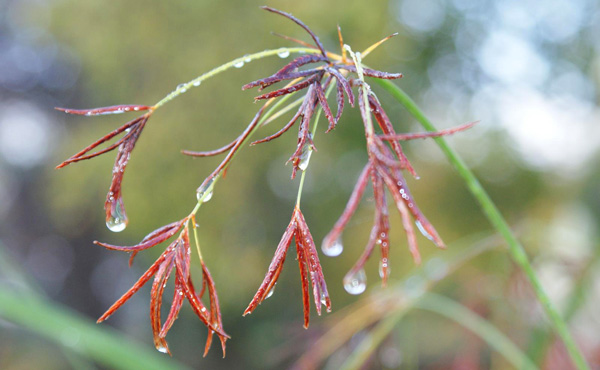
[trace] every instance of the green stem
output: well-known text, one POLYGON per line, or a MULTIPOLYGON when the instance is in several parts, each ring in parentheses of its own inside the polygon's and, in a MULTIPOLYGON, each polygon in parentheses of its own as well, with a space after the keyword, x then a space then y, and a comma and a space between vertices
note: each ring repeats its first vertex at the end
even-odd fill
POLYGON ((537 369, 536 365, 508 338, 493 325, 468 309, 452 300, 440 295, 429 293, 420 300, 415 303, 415 307, 433 312, 455 321, 459 324, 468 329, 488 343, 488 345, 500 353, 517 369, 537 369))
POLYGON ((33 293, 15 292, 0 285, 0 317, 32 331, 74 352, 91 359, 106 368, 127 370, 132 369, 187 369, 183 365, 155 351, 146 349, 126 339, 123 334, 105 327, 101 328, 91 321, 74 311, 46 300, 33 293))
MULTIPOLYGON (((578 369, 590 369, 585 359, 571 335, 565 322, 553 304, 542 286, 536 273, 529 260, 524 248, 516 238, 505 220, 489 196, 474 175, 458 155, 449 146, 443 137, 433 138, 440 148, 454 166, 481 207, 484 213, 493 226, 503 237, 507 243, 510 256, 519 266, 528 278, 539 301, 543 307, 554 329, 563 342, 573 362, 578 369)), ((387 91, 411 113, 422 125, 427 131, 436 131, 436 129, 412 99, 400 88, 388 80, 375 79, 375 81, 387 91)))
POLYGON ((268 50, 246 55, 235 59, 229 62, 215 68, 185 83, 181 84, 174 90, 154 105, 154 110, 194 87, 200 86, 202 82, 216 75, 228 70, 252 61, 266 57, 275 55, 282 52, 295 53, 314 53, 315 49, 304 47, 287 48, 283 48, 268 50))
MULTIPOLYGON (((574 287, 570 294, 565 307, 563 316, 566 321, 570 322, 572 318, 586 301, 588 297, 591 283, 593 279, 593 273, 597 270, 597 265, 600 260, 600 247, 596 247, 591 258, 587 260, 585 265, 580 271, 574 283, 574 287)), ((554 339, 554 336, 549 336, 546 327, 541 327, 534 330, 531 339, 528 352, 530 357, 535 360, 540 361, 545 357, 548 348, 554 339)))

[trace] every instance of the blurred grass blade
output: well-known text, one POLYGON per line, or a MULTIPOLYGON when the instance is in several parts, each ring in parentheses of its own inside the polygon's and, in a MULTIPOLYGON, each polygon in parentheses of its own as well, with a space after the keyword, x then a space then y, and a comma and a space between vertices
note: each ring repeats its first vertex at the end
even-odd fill
MULTIPOLYGON (((446 317, 469 329, 501 354, 517 369, 537 369, 534 363, 508 338, 493 325, 484 319, 478 316, 465 307, 449 299, 437 294, 429 293, 412 303, 412 307, 430 311, 446 317)), ((406 306, 394 312, 378 323, 362 340, 341 368, 346 370, 359 369, 364 365, 411 307, 406 306)))
POLYGON ((537 369, 537 367, 513 342, 488 321, 482 318, 464 306, 452 300, 437 294, 429 293, 416 303, 414 307, 433 312, 455 321, 459 324, 468 329, 488 343, 490 347, 502 354, 516 369, 537 369))
POLYGON ((92 360, 106 368, 128 370, 133 369, 182 370, 187 368, 168 357, 153 350, 148 349, 126 339, 123 334, 105 327, 100 328, 91 320, 70 309, 31 294, 9 290, 4 286, 0 286, 0 317, 14 323, 50 340, 72 351, 92 360))
MULTIPOLYGON (((590 292, 590 288, 593 282, 593 273, 597 270, 600 259, 600 244, 596 243, 596 247, 592 256, 578 273, 574 285, 574 287, 569 296, 564 311, 564 319, 569 322, 586 301, 590 292)), ((548 348, 554 340, 554 336, 548 335, 548 331, 545 326, 534 329, 530 341, 528 351, 529 356, 537 363, 544 359, 548 348)))
POLYGON ((389 330, 393 328, 393 324, 399 320, 405 312, 411 308, 415 300, 430 289, 439 281, 451 274, 468 261, 498 245, 502 241, 497 237, 486 237, 481 234, 476 234, 452 244, 448 251, 424 262, 414 273, 410 274, 400 281, 393 284, 372 294, 367 295, 355 303, 338 311, 329 318, 331 324, 329 330, 318 339, 301 357, 296 363, 294 368, 301 369, 310 369, 315 368, 352 338, 352 336, 381 320, 390 325, 389 330), (433 271, 432 266, 437 267, 437 271, 433 271))
MULTIPOLYGON (((565 322, 546 293, 539 280, 535 271, 530 263, 524 248, 514 235, 507 223, 487 193, 472 172, 454 150, 449 146, 444 138, 440 137, 433 139, 456 169, 479 204, 489 221, 505 240, 508 246, 508 251, 513 260, 517 263, 529 280, 532 286, 537 299, 542 306, 549 319, 552 326, 563 342, 573 362, 578 369, 590 369, 584 357, 570 333, 565 322)), ((412 99, 398 86, 387 80, 373 79, 408 110, 421 124, 428 131, 438 131, 412 99)))

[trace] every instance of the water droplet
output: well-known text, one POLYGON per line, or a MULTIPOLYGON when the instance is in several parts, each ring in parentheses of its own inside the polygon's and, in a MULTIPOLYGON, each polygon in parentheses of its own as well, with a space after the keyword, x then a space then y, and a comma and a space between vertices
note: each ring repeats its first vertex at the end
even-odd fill
POLYGON ((244 65, 244 61, 242 60, 234 64, 234 67, 237 68, 242 68, 244 65))
POLYGON ((342 253, 343 249, 343 245, 340 237, 331 243, 327 244, 324 241, 321 248, 324 255, 331 257, 335 257, 340 255, 342 253))
POLYGON ((321 293, 321 303, 323 306, 327 306, 327 298, 328 298, 327 294, 323 291, 321 293))
POLYGON ((432 236, 427 231, 419 220, 418 219, 415 223, 417 227, 422 234, 424 236, 428 239, 432 241, 434 240, 432 236))
POLYGON ((111 206, 111 213, 110 217, 108 217, 106 221, 106 225, 109 230, 113 232, 120 232, 126 229, 128 220, 126 216, 124 208, 121 200, 117 199, 111 206))
POLYGON ((344 284, 344 288, 349 294, 356 295, 360 294, 364 292, 366 288, 366 275, 364 269, 361 269, 351 275, 345 277, 343 282, 344 284))
POLYGON ((384 278, 384 273, 385 269, 387 272, 388 277, 391 270, 388 263, 387 259, 381 259, 379 263, 379 276, 382 278, 384 278))
POLYGON ((275 285, 273 285, 265 297, 265 299, 267 299, 271 297, 274 294, 275 288, 276 283, 275 285))
POLYGON ((244 55, 244 62, 247 63, 251 62, 252 59, 251 58, 249 55, 244 55))
POLYGON ((185 84, 182 83, 177 86, 177 90, 181 92, 182 93, 186 92, 188 90, 185 88, 185 84))
POLYGON ((212 198, 213 194, 213 190, 212 185, 214 181, 214 178, 212 178, 207 182, 203 183, 198 189, 197 192, 197 198, 199 202, 207 202, 212 198))
POLYGON ((168 351, 166 347, 162 345, 160 345, 156 347, 157 350, 162 353, 167 353, 168 351))
POLYGON ((193 86, 197 87, 200 86, 202 81, 200 80, 196 80, 193 82, 193 86))
POLYGON ((289 57, 290 53, 289 51, 284 49, 280 49, 277 53, 277 55, 281 58, 285 58, 289 57))
MULTIPOLYGON (((305 143, 302 149, 299 159, 298 168, 304 172, 307 168, 313 151, 311 146, 309 143, 305 143)), ((312 135, 313 134, 309 133, 309 137, 312 141, 312 135)))

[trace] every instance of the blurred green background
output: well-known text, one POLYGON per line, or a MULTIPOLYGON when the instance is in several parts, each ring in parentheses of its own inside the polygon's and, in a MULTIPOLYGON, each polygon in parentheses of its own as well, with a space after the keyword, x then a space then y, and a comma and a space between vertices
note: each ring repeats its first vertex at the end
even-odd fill
MULTIPOLYGON (((222 158, 194 159, 180 155, 180 149, 211 150, 233 140, 260 108, 253 101, 256 91, 240 91, 243 84, 271 74, 287 61, 275 57, 252 62, 203 83, 155 112, 134 151, 122 185, 130 225, 119 235, 105 229, 103 207, 115 155, 111 154, 54 171, 55 165, 133 116, 69 117, 52 109, 56 106, 87 108, 119 104, 154 104, 177 86, 221 64, 248 53, 293 45, 269 34, 273 31, 310 41, 300 28, 284 18, 262 11, 256 1, 81 1, 0 0, 0 244, 4 265, 0 272, 0 290, 23 296, 31 290, 94 321, 131 286, 162 251, 160 246, 140 254, 130 269, 125 255, 92 245, 93 240, 131 246, 150 231, 187 215, 195 203, 195 189, 222 158)), ((600 358, 599 276, 597 269, 600 187, 600 107, 600 4, 595 0, 503 1, 434 0, 346 1, 269 1, 267 5, 291 12, 310 26, 329 50, 338 51, 336 24, 341 26, 345 41, 358 51, 394 32, 400 33, 368 57, 366 63, 377 69, 405 74, 397 83, 414 98, 439 129, 480 119, 477 127, 448 139, 471 167, 525 245, 551 298, 561 310, 578 301, 570 324, 575 338, 591 360, 600 358)), ((310 330, 303 330, 299 275, 294 261, 289 257, 274 295, 247 318, 240 316, 259 285, 293 209, 298 183, 289 179, 291 168, 284 163, 295 149, 296 135, 290 132, 271 143, 244 148, 197 217, 203 252, 218 289, 225 329, 232 337, 223 360, 217 347, 202 359, 206 330, 186 304, 168 337, 174 360, 194 368, 280 368, 289 366, 325 331, 327 318, 312 315, 310 330)), ((495 325, 523 349, 528 349, 534 331, 547 331, 546 322, 524 278, 501 248, 476 258, 438 284, 436 291, 464 304, 495 325)), ((506 362, 463 328, 438 316, 418 311, 407 316, 365 367, 370 368, 506 368, 506 362)), ((320 241, 340 215, 366 158, 364 137, 358 112, 347 108, 337 129, 328 135, 318 132, 303 194, 303 211, 315 239, 320 241)), ((481 239, 494 233, 467 189, 433 142, 418 140, 404 146, 421 179, 408 181, 416 201, 450 247, 465 248, 465 238, 481 239)), ((50 340, 0 314, 0 369, 104 368, 108 366, 75 353, 80 334, 68 334, 63 342, 50 340)), ((374 204, 367 195, 344 235, 344 253, 336 258, 320 257, 336 313, 358 299, 345 292, 340 281, 362 251, 370 230, 374 204)), ((147 286, 99 328, 115 327, 121 336, 152 352, 147 286)), ((391 210, 391 284, 414 271, 399 216, 391 210)), ((374 86, 398 132, 420 131, 416 121, 397 103, 374 86)), ((542 356, 543 367, 564 369, 570 366, 559 344, 542 356)), ((378 291, 377 255, 367 265, 369 287, 363 298, 378 291)), ((419 235, 423 259, 440 258, 445 253, 419 235)), ((281 119, 258 133, 264 137, 285 123, 281 119)), ((336 369, 340 360, 333 356, 327 365, 336 369)), ((353 349, 350 341, 338 357, 353 349)))

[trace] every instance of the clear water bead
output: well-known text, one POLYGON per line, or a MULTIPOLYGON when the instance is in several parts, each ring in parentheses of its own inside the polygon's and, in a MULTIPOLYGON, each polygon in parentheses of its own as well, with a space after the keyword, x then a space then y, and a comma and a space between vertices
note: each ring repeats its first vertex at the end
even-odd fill
POLYGON ((234 64, 234 67, 237 68, 242 68, 244 65, 244 61, 242 60, 234 64))
POLYGON ((265 297, 265 299, 267 299, 271 297, 272 296, 273 296, 275 289, 275 285, 273 285, 265 297))
POLYGON ((168 352, 166 347, 161 345, 160 345, 156 347, 157 350, 162 353, 166 353, 168 352))
POLYGON ((207 181, 209 182, 204 183, 198 188, 197 193, 197 198, 199 202, 207 202, 212 199, 213 193, 212 185, 214 181, 214 178, 207 181))
POLYGON ((390 269, 389 264, 386 258, 382 260, 380 260, 379 265, 379 276, 382 278, 384 278, 384 270, 387 270, 387 273, 389 277, 390 269))
MULTIPOLYGON (((307 169, 313 149, 309 143, 305 143, 301 151, 301 153, 299 159, 298 168, 303 171, 307 169)), ((309 137, 312 141, 312 133, 309 133, 309 137)))
POLYGON ((324 255, 328 256, 329 257, 335 257, 340 255, 343 251, 343 246, 342 242, 340 238, 337 239, 331 243, 326 243, 326 240, 324 240, 321 248, 324 255))
POLYGON ((363 293, 366 289, 366 275, 364 269, 361 269, 351 275, 345 277, 343 282, 344 284, 344 288, 349 294, 356 295, 363 293))
POLYGON ((327 306, 327 299, 328 297, 324 291, 322 291, 321 294, 320 301, 323 306, 327 306))
POLYGON ((288 50, 282 49, 278 51, 277 54, 280 58, 285 58, 289 57, 290 53, 288 50))
POLYGON ((111 215, 106 221, 106 225, 109 230, 113 232, 120 232, 125 230, 128 221, 122 203, 116 200, 112 210, 111 215))
POLYGON ((430 235, 421 223, 421 222, 417 220, 415 223, 417 227, 422 234, 424 236, 428 239, 432 241, 434 240, 432 236, 433 235, 430 235))
POLYGON ((193 86, 197 87, 200 86, 202 81, 201 80, 197 80, 193 82, 193 86))

